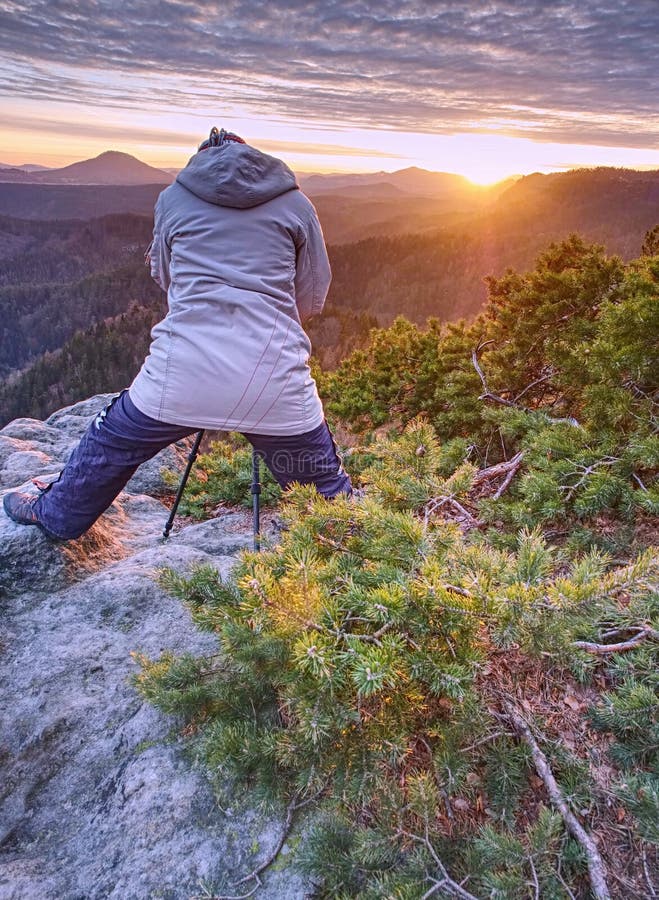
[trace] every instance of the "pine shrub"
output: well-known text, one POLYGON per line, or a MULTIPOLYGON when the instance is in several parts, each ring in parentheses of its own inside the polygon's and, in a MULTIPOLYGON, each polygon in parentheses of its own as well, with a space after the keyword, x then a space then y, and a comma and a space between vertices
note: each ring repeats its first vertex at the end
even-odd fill
POLYGON ((565 708, 555 686, 576 693, 606 672, 617 689, 603 692, 598 703, 576 701, 584 741, 591 726, 615 737, 606 762, 619 776, 614 788, 645 841, 653 839, 651 816, 657 798, 652 763, 657 741, 647 729, 656 685, 649 674, 652 642, 641 643, 627 655, 595 657, 577 644, 656 625, 656 556, 648 552, 622 566, 597 550, 574 557, 548 543, 538 527, 521 529, 512 548, 495 548, 479 530, 466 533, 442 515, 438 498, 466 498, 477 471, 450 444, 442 446, 426 420, 412 420, 402 434, 371 445, 372 463, 363 471, 365 498, 325 500, 307 486, 288 491, 281 509, 287 525, 279 543, 260 553, 243 552, 231 580, 221 580, 211 566, 184 575, 166 571, 162 583, 188 604, 196 624, 218 636, 217 657, 145 660, 137 682, 143 693, 163 710, 182 715, 218 785, 248 785, 252 798, 270 808, 296 797, 315 798, 319 813, 299 853, 299 864, 314 877, 318 897, 421 897, 448 874, 477 897, 534 897, 559 897, 587 895, 585 861, 538 781, 529 752, 504 719, 505 698, 521 703, 575 812, 589 811, 589 826, 597 828, 602 797, 592 761, 577 745, 568 746, 543 714, 565 708), (543 703, 534 691, 546 691, 543 703))

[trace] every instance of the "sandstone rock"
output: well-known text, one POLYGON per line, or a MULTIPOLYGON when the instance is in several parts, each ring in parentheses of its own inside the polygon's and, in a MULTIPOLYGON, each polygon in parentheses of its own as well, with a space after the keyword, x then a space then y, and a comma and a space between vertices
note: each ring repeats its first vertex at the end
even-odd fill
POLYGON ((0 467, 4 466, 6 460, 14 453, 21 451, 28 451, 32 449, 32 445, 30 442, 7 436, 2 436, 0 433, 0 467))
POLYGON ((21 418, 12 421, 0 430, 0 436, 13 438, 25 441, 34 442, 38 444, 47 446, 61 442, 62 436, 62 432, 55 428, 49 426, 41 421, 29 418, 21 418))
POLYGON ((188 526, 170 538, 172 542, 195 547, 213 556, 235 554, 245 548, 252 548, 252 535, 234 529, 244 518, 240 513, 227 513, 216 518, 197 524, 188 526))
POLYGON ((180 473, 184 470, 191 443, 190 438, 168 446, 151 459, 141 465, 127 484, 125 490, 130 493, 160 495, 167 492, 171 493, 173 488, 167 485, 162 475, 162 469, 180 473))
MULTIPOLYGON (((107 405, 116 394, 100 394, 55 412, 44 423, 34 419, 16 419, 0 430, 0 488, 14 488, 34 477, 58 474, 89 424, 100 411, 107 405)), ((178 472, 183 471, 192 439, 185 439, 168 447, 139 467, 126 486, 127 493, 161 495, 172 491, 162 476, 162 469, 178 472)))
POLYGON ((118 393, 107 393, 97 395, 78 402, 55 412, 45 420, 46 424, 66 432, 70 437, 77 438, 82 434, 91 420, 104 408, 105 408, 118 393))
POLYGON ((38 475, 52 474, 61 470, 62 464, 51 456, 39 450, 19 450, 8 457, 0 470, 0 488, 11 487, 38 475))
MULTIPOLYGON (((0 598, 17 596, 27 591, 54 591, 63 587, 155 541, 162 530, 167 514, 166 508, 154 498, 120 495, 112 506, 87 533, 76 541, 54 542, 39 527, 18 525, 6 516, 4 510, 0 508, 0 598)), ((36 489, 29 483, 18 486, 18 490, 36 494, 36 489)))
MULTIPOLYGON (((249 807, 249 795, 239 794, 228 810, 220 810, 204 771, 197 769, 178 730, 178 723, 141 700, 130 678, 139 671, 135 653, 157 658, 164 652, 201 654, 218 653, 216 639, 193 626, 186 608, 158 585, 158 572, 164 565, 186 572, 195 562, 214 566, 222 576, 228 577, 240 548, 252 545, 243 514, 228 513, 220 518, 184 527, 163 543, 161 536, 168 510, 154 497, 123 492, 90 532, 75 542, 52 543, 36 526, 17 526, 0 510, 0 683, 4 687, 0 710, 0 899, 5 900, 146 900, 153 897, 180 900, 205 892, 243 893, 231 883, 255 867, 277 843, 284 816, 265 818, 249 807)), ((45 425, 31 420, 9 423, 0 442, 14 441, 1 470, 24 474, 24 469, 77 440, 75 432, 99 397, 52 415, 45 425)), ((267 871, 259 896, 269 900, 302 900, 310 885, 289 866, 267 871)))

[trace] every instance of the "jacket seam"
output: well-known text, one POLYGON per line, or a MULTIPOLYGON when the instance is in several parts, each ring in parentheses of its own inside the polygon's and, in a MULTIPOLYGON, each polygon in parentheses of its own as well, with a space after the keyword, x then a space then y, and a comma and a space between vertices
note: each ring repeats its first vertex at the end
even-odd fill
MULTIPOLYGON (((170 232, 170 223, 167 212, 167 202, 165 198, 165 190, 159 195, 159 199, 161 208, 161 217, 165 232, 170 232)), ((171 242, 165 239, 165 235, 163 233, 162 237, 169 249, 171 249, 171 242)))
POLYGON ((169 342, 168 352, 167 355, 161 395, 161 399, 159 407, 159 413, 158 417, 162 422, 167 387, 169 379, 170 367, 175 336, 171 327, 171 325, 168 332, 169 342))
MULTIPOLYGON (((302 406, 301 412, 302 414, 302 421, 307 422, 308 414, 308 389, 305 383, 302 388, 301 406, 302 406)), ((298 366, 299 366, 302 353, 301 348, 298 351, 298 366)))
POLYGON ((312 276, 312 310, 311 315, 317 315, 319 305, 318 292, 318 285, 316 273, 316 268, 314 262, 314 254, 310 246, 308 236, 307 237, 307 248, 312 276))

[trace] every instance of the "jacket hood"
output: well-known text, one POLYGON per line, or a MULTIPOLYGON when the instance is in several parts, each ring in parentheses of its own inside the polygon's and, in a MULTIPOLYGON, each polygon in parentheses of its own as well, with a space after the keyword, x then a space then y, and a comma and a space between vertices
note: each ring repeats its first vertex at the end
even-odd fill
POLYGON ((285 163, 246 144, 228 142, 220 146, 208 148, 194 155, 183 170, 176 176, 176 181, 201 199, 217 205, 236 208, 248 208, 257 206, 298 187, 294 173, 285 163))

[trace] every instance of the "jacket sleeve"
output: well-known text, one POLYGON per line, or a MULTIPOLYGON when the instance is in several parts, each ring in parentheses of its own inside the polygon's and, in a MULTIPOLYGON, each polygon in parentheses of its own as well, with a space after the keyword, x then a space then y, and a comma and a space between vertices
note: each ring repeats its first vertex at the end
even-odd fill
POLYGON ((154 213, 154 223, 153 238, 145 253, 145 262, 150 268, 151 276, 164 291, 168 290, 170 283, 170 261, 171 249, 168 239, 164 213, 164 206, 163 195, 160 194, 156 203, 154 213))
POLYGON ((295 284, 296 302, 301 322, 322 311, 331 281, 331 271, 321 226, 314 207, 309 202, 309 213, 305 221, 298 230, 296 246, 296 265, 295 284))

